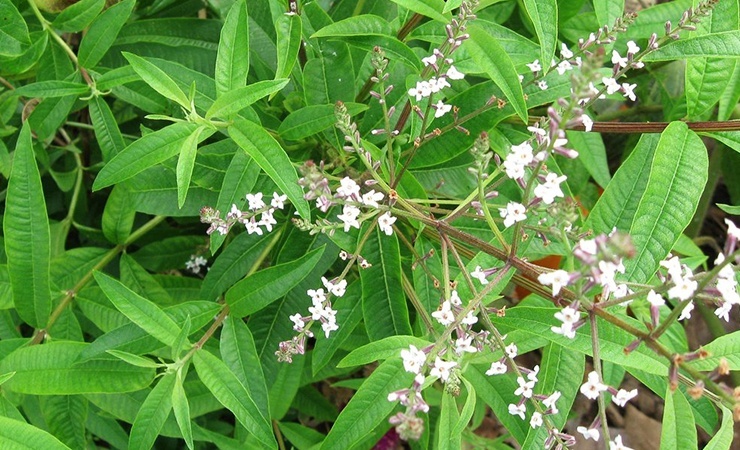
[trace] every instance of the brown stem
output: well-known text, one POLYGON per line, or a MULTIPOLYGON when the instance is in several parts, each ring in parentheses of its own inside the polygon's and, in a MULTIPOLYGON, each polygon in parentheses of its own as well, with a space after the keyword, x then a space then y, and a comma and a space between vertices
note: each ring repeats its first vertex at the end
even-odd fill
MULTIPOLYGON (((623 134, 628 133, 632 134, 637 133, 661 133, 671 122, 594 122, 591 132, 608 133, 619 133, 623 134)), ((729 120, 727 121, 713 121, 685 122, 692 131, 702 132, 736 131, 740 129, 740 120, 729 120)), ((575 130, 584 131, 584 127, 582 125, 569 128, 575 130)))

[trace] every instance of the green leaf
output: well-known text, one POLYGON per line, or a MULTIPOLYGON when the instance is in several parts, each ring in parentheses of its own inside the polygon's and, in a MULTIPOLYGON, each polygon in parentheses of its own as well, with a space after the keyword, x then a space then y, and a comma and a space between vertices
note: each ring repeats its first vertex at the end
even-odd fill
POLYGON ((270 417, 269 396, 263 371, 252 334, 246 324, 238 318, 230 314, 224 322, 220 340, 220 353, 224 362, 244 386, 251 396, 265 419, 269 421, 270 417))
POLYGON ((215 78, 217 97, 225 93, 244 86, 246 82, 250 62, 249 57, 249 24, 246 0, 239 0, 233 4, 227 16, 221 31, 216 62, 215 78))
POLYGON ((726 360, 730 370, 740 370, 740 338, 740 331, 736 331, 717 338, 703 347, 708 353, 707 357, 699 360, 691 361, 689 364, 698 370, 709 371, 716 369, 722 360, 726 360))
POLYGON ((609 184, 611 177, 609 169, 606 150, 601 135, 598 133, 571 131, 567 131, 567 137, 570 145, 579 152, 578 160, 580 160, 598 185, 604 188, 609 184))
POLYGON ((111 359, 95 359, 79 362, 79 356, 90 344, 79 342, 53 341, 45 344, 19 348, 3 359, 0 365, 0 372, 16 371, 15 375, 3 385, 3 388, 19 393, 39 395, 64 395, 98 393, 133 392, 144 388, 150 384, 154 377, 154 370, 133 366, 123 361, 111 359))
POLYGON ((362 296, 363 314, 368 335, 372 341, 395 335, 412 335, 405 295, 402 286, 400 253, 398 239, 395 234, 387 236, 376 227, 362 249, 363 255, 367 260, 372 262, 372 266, 359 272, 362 285, 362 296))
POLYGON ((10 373, 5 373, 1 375, 0 376, 0 386, 15 375, 15 372, 8 372, 10 373))
POLYGON ((666 393, 665 398, 665 404, 662 422, 661 443, 660 450, 686 449, 697 449, 697 438, 695 420, 689 402, 680 390, 673 391, 669 388, 666 393))
POLYGON ((256 102, 258 100, 281 90, 290 81, 282 77, 281 79, 260 81, 249 85, 230 90, 222 94, 213 103, 206 113, 206 118, 209 119, 215 117, 228 118, 256 102))
POLYGON ((716 205, 723 211, 729 214, 734 215, 740 215, 740 205, 736 206, 729 205, 725 204, 717 203, 716 205))
POLYGON ((90 88, 87 84, 68 81, 56 80, 41 81, 22 86, 10 92, 14 96, 19 96, 39 98, 48 98, 63 97, 73 95, 80 95, 89 92, 90 88))
POLYGON ((0 416, 0 447, 10 449, 33 449, 56 450, 71 450, 65 445, 52 435, 41 429, 34 426, 11 418, 0 416))
POLYGON ((719 430, 714 435, 704 448, 704 450, 729 450, 732 446, 734 434, 733 428, 734 424, 732 415, 732 411, 731 411, 721 404, 720 408, 722 412, 722 421, 719 430))
POLYGON ((459 419, 452 430, 451 434, 455 436, 462 433, 467 426, 473 415, 476 403, 476 392, 472 384, 464 378, 462 379, 464 386, 465 384, 467 396, 465 402, 461 411, 459 419))
MULTIPOLYGON (((556 0, 524 0, 524 5, 528 15, 531 20, 535 30, 540 46, 541 61, 543 65, 547 66, 552 59, 556 49, 558 32, 558 9, 556 0)), ((610 23, 605 25, 611 26, 613 24, 610 23)))
POLYGON ((413 374, 405 372, 400 358, 392 358, 379 365, 363 383, 347 405, 341 412, 330 431, 321 447, 323 449, 350 449, 381 424, 396 406, 396 404, 388 401, 387 397, 390 392, 410 386, 413 374))
POLYGON ((387 359, 400 356, 401 350, 408 350, 409 346, 413 345, 419 349, 421 349, 432 344, 432 343, 424 339, 413 336, 391 336, 369 343, 353 350, 336 365, 340 368, 357 366, 370 364, 379 360, 387 359))
POLYGON ((176 171, 178 198, 178 207, 182 208, 185 202, 190 184, 196 157, 201 133, 206 129, 203 125, 194 130, 184 141, 179 156, 176 171))
POLYGON ((202 382, 221 403, 234 414, 239 422, 264 445, 269 448, 276 449, 277 445, 270 424, 262 414, 249 393, 238 379, 220 359, 205 350, 201 350, 194 355, 193 359, 196 370, 202 382))
POLYGON ((35 161, 30 125, 26 121, 23 125, 17 142, 11 174, 7 189, 5 209, 3 216, 3 228, 5 251, 8 261, 8 270, 15 308, 22 320, 36 328, 43 328, 47 323, 51 312, 52 302, 50 290, 50 271, 51 247, 49 223, 39 171, 35 161))
POLYGON ((111 242, 115 244, 123 244, 129 237, 132 229, 136 211, 131 207, 131 198, 125 186, 121 185, 115 185, 108 197, 102 217, 102 230, 105 237, 111 242))
POLYGON ((239 120, 228 128, 231 137, 248 155, 252 157, 263 170, 287 196, 302 218, 310 221, 310 211, 308 203, 304 198, 302 190, 298 184, 298 177, 294 168, 287 155, 278 142, 260 126, 246 120, 239 120))
POLYGON ((446 24, 450 21, 449 14, 442 14, 441 12, 444 8, 444 2, 437 0, 391 0, 395 3, 403 7, 415 12, 446 24))
POLYGON ((153 303, 135 293, 115 279, 101 272, 95 271, 94 276, 96 281, 106 295, 114 305, 120 311, 134 323, 161 342, 168 346, 172 346, 180 333, 181 329, 167 314, 153 303))
POLYGON ((67 32, 77 32, 81 31, 89 25, 100 13, 105 5, 105 0, 82 0, 65 8, 55 19, 51 25, 55 28, 67 32))
POLYGON ((186 110, 189 111, 191 107, 189 99, 172 78, 164 71, 152 63, 141 57, 127 52, 122 52, 123 56, 125 57, 142 80, 163 96, 177 103, 186 110))
POLYGON ((354 77, 349 75, 355 73, 351 56, 347 44, 342 42, 330 41, 325 42, 319 41, 319 46, 322 53, 320 58, 310 59, 303 68, 303 86, 305 90, 306 105, 327 104, 333 104, 337 101, 349 101, 355 98, 355 93, 354 77))
POLYGON ((86 448, 87 443, 86 434, 86 421, 88 414, 88 403, 86 399, 79 395, 68 395, 66 396, 45 396, 40 398, 40 406, 49 431, 63 442, 73 448, 86 448))
POLYGON ((644 59, 646 61, 660 61, 682 59, 687 59, 699 57, 740 58, 740 30, 734 30, 723 32, 709 34, 688 39, 681 39, 672 42, 647 55, 644 59))
POLYGON ((112 45, 121 29, 129 17, 137 0, 124 0, 112 6, 105 11, 93 22, 80 43, 78 54, 79 66, 86 68, 94 68, 112 45))
POLYGON ((315 32, 311 37, 312 38, 359 36, 394 36, 394 31, 390 24, 383 18, 376 15, 367 14, 350 17, 326 26, 315 32))
POLYGON ((456 433, 454 429, 461 419, 456 400, 451 394, 443 391, 442 396, 440 415, 437 424, 436 437, 437 439, 435 449, 444 449, 457 450, 461 449, 462 443, 462 430, 456 433))
POLYGON ((180 370, 177 374, 175 383, 173 387, 171 402, 175 417, 188 449, 193 450, 194 448, 192 427, 191 420, 190 407, 183 384, 180 370))
POLYGON ((290 77, 297 59, 299 49, 301 45, 302 27, 301 15, 296 14, 282 14, 276 19, 275 27, 277 34, 277 65, 275 77, 276 80, 290 77))
POLYGON ((343 297, 332 301, 332 306, 337 312, 336 318, 341 327, 332 333, 329 339, 318 338, 314 348, 311 360, 312 368, 312 374, 316 374, 330 362, 332 358, 340 348, 345 348, 348 342, 352 342, 352 335, 355 329, 362 319, 362 303, 356 300, 361 297, 361 282, 357 281, 350 283, 343 297))
POLYGON ((648 182, 629 232, 636 250, 636 256, 625 262, 626 271, 625 275, 631 282, 646 283, 657 269, 660 261, 666 257, 693 216, 706 183, 708 174, 708 159, 706 149, 700 138, 682 122, 673 122, 662 133, 651 166, 648 182))
POLYGON ((20 56, 24 51, 24 47, 31 43, 26 23, 14 4, 11 0, 0 0, 0 56, 20 56))
POLYGON ((132 365, 139 367, 157 369, 162 365, 157 363, 156 363, 150 359, 145 357, 122 351, 112 349, 105 351, 108 353, 132 365))
POLYGON ((132 425, 128 447, 132 450, 147 450, 151 449, 165 422, 172 408, 172 395, 176 380, 176 372, 171 372, 164 375, 159 381, 155 387, 151 390, 141 406, 132 425))
POLYGON ((605 25, 611 27, 615 22, 615 20, 623 15, 624 5, 624 0, 597 0, 593 2, 594 9, 598 24, 605 25))
MULTIPOLYGON (((299 109, 289 114, 281 123, 277 131, 283 139, 292 140, 297 140, 311 136, 331 127, 336 123, 335 105, 311 105, 299 109)), ((350 115, 355 115, 370 108, 367 105, 354 103, 345 104, 350 115)))
POLYGON ((94 96, 89 103, 89 111, 97 142, 100 147, 104 162, 109 162, 112 158, 124 149, 126 145, 115 118, 110 108, 104 98, 100 96, 94 96))
POLYGON ((201 297, 210 301, 214 301, 224 292, 248 273, 268 244, 274 237, 267 234, 263 235, 243 233, 237 236, 223 251, 214 262, 206 275, 201 288, 201 297))
POLYGON ((186 140, 200 126, 187 122, 178 122, 144 136, 127 147, 108 162, 98 174, 93 185, 93 190, 96 191, 108 186, 119 183, 130 178, 146 169, 164 161, 178 154, 186 140))
POLYGON ((471 39, 466 42, 466 47, 476 64, 488 74, 494 82, 504 93, 519 117, 526 123, 528 118, 527 107, 518 74, 511 60, 498 42, 479 27, 471 26, 469 30, 471 39))
POLYGON ((225 299, 231 310, 231 314, 237 317, 243 317, 255 313, 279 298, 287 294, 290 290, 304 279, 312 270, 323 254, 325 247, 320 247, 292 261, 272 266, 248 276, 236 284, 226 292, 225 299))

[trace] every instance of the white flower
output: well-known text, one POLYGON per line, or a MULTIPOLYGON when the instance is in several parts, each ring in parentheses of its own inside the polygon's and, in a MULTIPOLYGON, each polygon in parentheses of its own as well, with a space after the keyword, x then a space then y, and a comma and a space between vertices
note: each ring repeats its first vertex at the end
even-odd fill
POLYGON ((360 225, 357 219, 360 213, 360 209, 352 205, 343 205, 343 213, 337 216, 344 224, 344 231, 348 232, 351 226, 359 229, 360 225))
POLYGON ((435 111, 435 118, 438 118, 443 116, 447 113, 452 109, 452 105, 446 104, 443 103, 441 99, 434 105, 435 111))
POLYGON ((490 376, 503 374, 507 372, 507 368, 506 364, 500 361, 497 361, 492 363, 490 368, 486 371, 486 375, 490 376))
POLYGON ((609 448, 611 450, 633 450, 632 448, 625 446, 622 442, 622 440, 621 435, 617 435, 614 441, 610 441, 609 448))
POLYGON ((459 80, 464 78, 464 74, 458 71, 455 67, 451 65, 447 71, 446 73, 446 77, 452 80, 459 80))
POLYGON ((674 256, 669 259, 664 260, 660 262, 660 265, 665 268, 666 268, 669 275, 672 279, 679 279, 683 277, 683 271, 682 266, 678 257, 674 256))
POLYGON ((728 219, 724 219, 724 221, 728 228, 727 231, 728 237, 731 237, 737 240, 740 240, 740 228, 737 227, 734 223, 734 222, 728 219))
POLYGON ((526 405, 524 404, 519 405, 513 404, 509 404, 508 406, 508 410, 509 414, 513 415, 517 415, 523 420, 525 420, 526 409, 526 405))
POLYGON ((632 55, 639 53, 640 49, 640 47, 636 45, 637 44, 633 41, 631 40, 627 42, 627 50, 628 54, 634 54, 632 55))
POLYGON ((724 302, 720 307, 715 310, 714 314, 718 317, 723 319, 727 322, 729 322, 729 314, 733 304, 728 302, 724 302))
POLYGON ((534 73, 538 72, 538 71, 542 70, 542 68, 538 59, 537 59, 530 63, 525 65, 534 73))
POLYGON ((449 301, 445 301, 438 310, 431 314, 438 322, 444 326, 448 326, 452 324, 455 319, 454 315, 451 310, 451 306, 449 301))
POLYGON ((281 195, 276 192, 273 193, 273 198, 271 201, 271 205, 273 208, 280 209, 284 209, 284 203, 287 199, 287 195, 281 195))
POLYGON ((620 407, 624 407, 628 401, 632 399, 638 395, 637 389, 635 389, 628 391, 624 389, 620 389, 617 394, 612 397, 612 401, 620 407))
POLYGON ((273 229, 273 225, 278 223, 273 216, 274 209, 269 209, 271 210, 264 211, 261 215, 258 225, 264 226, 270 233, 273 229))
POLYGON ((509 358, 513 358, 512 359, 516 357, 518 353, 518 349, 516 345, 517 344, 511 343, 505 348, 505 352, 509 358))
POLYGON ((612 56, 611 60, 612 64, 618 65, 621 67, 626 67, 628 62, 628 58, 626 57, 621 57, 621 55, 615 50, 612 51, 612 56))
POLYGON ((450 301, 451 305, 457 306, 461 306, 462 303, 460 298, 456 290, 452 290, 450 296, 449 303, 450 301))
POLYGON ((674 279, 675 285, 667 291, 668 297, 672 299, 685 300, 691 299, 698 286, 698 283, 687 276, 682 278, 674 279))
POLYGON ((260 224, 256 222, 254 217, 252 217, 249 221, 245 221, 244 223, 246 230, 248 234, 255 234, 261 235, 263 234, 263 230, 259 227, 260 224))
POLYGON ((530 426, 534 429, 540 427, 543 423, 543 419, 542 414, 538 412, 534 412, 531 417, 530 422, 530 426))
POLYGON ((544 184, 538 183, 534 190, 535 196, 542 199, 543 203, 548 204, 548 205, 553 203, 556 197, 565 197, 559 185, 568 178, 566 175, 558 176, 555 172, 551 172, 546 175, 544 184))
POLYGON ((392 226, 398 218, 391 216, 390 212, 386 212, 378 218, 378 225, 381 231, 382 231, 388 236, 393 235, 393 230, 392 226))
POLYGON ((263 194, 259 192, 255 194, 246 194, 246 198, 249 204, 249 210, 256 210, 265 207, 265 202, 262 200, 263 194))
POLYGON ((515 390, 514 394, 519 396, 520 395, 526 398, 531 398, 533 394, 533 389, 535 385, 535 381, 526 381, 523 377, 518 377, 517 382, 520 386, 515 390))
POLYGON ((552 414, 557 414, 559 411, 556 405, 557 400, 558 401, 562 394, 560 391, 556 391, 548 397, 541 403, 550 410, 552 414))
POLYGON ((572 69, 572 66, 570 62, 566 60, 562 60, 556 67, 556 69, 559 75, 562 75, 566 72, 572 69))
POLYGON ((371 190, 362 196, 362 203, 370 207, 379 208, 379 203, 384 198, 384 194, 380 192, 376 192, 375 190, 371 190))
POLYGON ((588 374, 588 381, 581 386, 579 391, 586 397, 593 400, 598 398, 600 393, 606 391, 609 387, 600 382, 600 378, 597 372, 593 371, 588 374))
POLYGON ((353 198, 359 198, 360 186, 352 179, 348 177, 344 177, 340 182, 340 186, 336 189, 336 193, 337 197, 350 199, 353 198))
POLYGON ((482 269, 480 265, 478 265, 473 272, 470 273, 471 276, 478 279, 481 284, 484 285, 488 284, 489 282, 486 277, 485 273, 482 269))
POLYGON ((661 306, 665 304, 665 300, 663 298, 660 294, 658 294, 651 289, 648 293, 647 298, 648 302, 653 306, 657 307, 661 306))
POLYGON ((595 441, 599 441, 600 437, 600 431, 596 428, 589 428, 582 426, 577 427, 577 432, 584 436, 585 440, 592 439, 595 441))
POLYGON ((404 367, 406 371, 412 373, 419 374, 426 361, 426 354, 422 351, 418 349, 413 345, 410 345, 408 350, 401 350, 401 356, 403 360, 404 367))
POLYGON ((503 164, 506 173, 509 178, 514 179, 520 179, 524 177, 525 173, 524 166, 515 161, 513 161, 507 157, 503 164))
POLYGON ((414 88, 408 89, 408 94, 413 97, 415 97, 416 101, 420 101, 423 98, 430 96, 432 92, 432 87, 428 81, 419 81, 414 88))
POLYGON ((541 80, 537 82, 537 85, 541 91, 542 89, 543 91, 548 89, 548 85, 546 81, 545 80, 541 80))
POLYGON ((572 51, 570 51, 565 43, 561 43, 561 57, 564 59, 569 59, 573 57, 574 55, 572 51))
POLYGON ((301 314, 300 313, 296 313, 296 314, 290 316, 290 320, 294 323, 293 329, 298 332, 302 331, 304 326, 304 322, 301 314))
POLYGON ((581 117, 582 122, 584 126, 586 132, 590 132, 592 129, 593 125, 593 121, 588 115, 584 114, 581 117))
POLYGON ((538 381, 538 374, 540 369, 539 365, 535 365, 535 366, 532 370, 532 371, 527 374, 527 379, 535 383, 538 381))
POLYGON ((332 330, 333 331, 338 330, 338 326, 334 320, 328 320, 330 321, 323 322, 322 325, 322 329, 325 333, 325 337, 328 338, 332 330))
POLYGON ((436 65, 437 59, 437 58, 436 54, 432 54, 432 55, 422 58, 422 62, 423 62, 425 66, 434 65, 436 65))
POLYGON ((691 314, 694 308, 694 306, 693 302, 689 302, 684 308, 681 313, 677 320, 682 320, 689 319, 691 318, 691 314))
POLYGON ((531 163, 534 159, 533 152, 533 147, 529 141, 525 141, 519 144, 511 146, 511 153, 507 157, 508 160, 510 156, 514 160, 519 164, 525 166, 531 163))
POLYGON ((473 311, 471 311, 470 310, 460 323, 467 325, 471 325, 471 326, 478 322, 478 318, 477 317, 473 311))
POLYGON ((444 381, 444 382, 448 381, 450 374, 450 370, 456 366, 457 366, 457 363, 453 361, 443 361, 440 357, 436 357, 435 363, 433 365, 430 371, 430 376, 434 376, 438 377, 444 381))
POLYGON ((543 273, 538 276, 538 281, 543 285, 548 286, 552 286, 553 296, 557 296, 561 289, 563 287, 568 285, 570 277, 567 271, 560 269, 551 272, 547 272, 543 273))
POLYGON ((603 76, 602 81, 604 85, 607 89, 607 94, 613 94, 617 92, 621 89, 621 87, 614 78, 608 77, 604 77, 603 76))
POLYGON ((310 288, 307 293, 311 298, 314 306, 321 306, 327 300, 325 293, 323 289, 319 289, 315 290, 310 288))
POLYGON ((504 226, 508 228, 515 223, 523 221, 527 218, 526 214, 526 210, 524 206, 520 203, 514 202, 512 201, 507 204, 506 208, 499 208, 500 215, 504 220, 504 226))
POLYGON ((473 337, 471 336, 465 338, 458 338, 455 342, 455 352, 460 355, 464 353, 473 353, 477 352, 477 348, 472 345, 472 341, 473 337))
POLYGON ((322 276, 322 282, 324 286, 327 290, 329 292, 333 295, 337 297, 342 297, 345 293, 347 284, 347 280, 342 280, 336 283, 334 283, 326 278, 322 276))
POLYGON ((621 88, 623 92, 624 97, 628 98, 632 101, 636 101, 636 96, 634 92, 634 90, 637 86, 637 84, 622 83, 621 88))

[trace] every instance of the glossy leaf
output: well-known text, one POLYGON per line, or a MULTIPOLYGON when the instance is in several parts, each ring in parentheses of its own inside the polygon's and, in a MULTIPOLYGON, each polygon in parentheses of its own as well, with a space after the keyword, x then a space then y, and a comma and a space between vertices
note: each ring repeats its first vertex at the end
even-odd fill
POLYGON ((198 148, 199 138, 205 127, 202 126, 197 128, 187 137, 183 143, 178 160, 176 172, 178 197, 178 207, 182 208, 185 202, 190 184, 198 148))
POLYGON ((277 37, 277 65, 275 77, 276 80, 290 77, 298 56, 298 52, 302 42, 302 25, 301 16, 297 14, 283 14, 278 17, 275 26, 277 37))
MULTIPOLYGON (((283 139, 296 140, 311 136, 333 126, 336 122, 335 105, 310 105, 297 110, 288 115, 281 123, 278 132, 283 139)), ((356 103, 345 104, 350 115, 355 115, 368 109, 368 106, 356 103)))
POLYGON ((105 0, 82 0, 67 7, 56 17, 52 23, 52 27, 67 32, 77 32, 81 31, 89 25, 100 13, 105 5, 105 0))
POLYGON ((693 449, 697 448, 697 438, 695 421, 688 401, 680 390, 671 391, 670 388, 665 395, 665 405, 662 422, 661 443, 660 450, 677 449, 693 449))
POLYGON ((190 407, 183 384, 180 372, 178 372, 176 378, 173 388, 171 402, 175 417, 188 449, 193 450, 194 448, 192 427, 191 420, 190 407))
POLYGON ((448 23, 450 19, 448 13, 447 15, 440 13, 444 8, 444 2, 437 0, 391 0, 395 3, 405 8, 443 23, 448 23))
POLYGON ((690 362, 691 366, 703 371, 711 371, 717 368, 721 361, 725 360, 728 365, 730 370, 740 370, 740 338, 740 331, 736 331, 719 337, 703 347, 708 352, 708 356, 699 360, 690 362))
POLYGON ((354 36, 393 36, 394 32, 390 24, 386 20, 379 16, 367 14, 349 17, 331 24, 322 28, 314 33, 311 38, 339 37, 354 36))
POLYGON ((241 87, 245 85, 249 68, 249 24, 246 0, 240 0, 234 2, 227 16, 220 34, 216 63, 215 80, 217 96, 241 87))
POLYGON ((86 444, 86 421, 88 414, 88 402, 82 395, 69 395, 67 396, 45 396, 40 398, 40 404, 43 415, 49 430, 53 435, 72 448, 85 448, 86 444))
POLYGON ((262 98, 279 91, 288 83, 288 79, 281 78, 281 79, 261 81, 245 86, 233 89, 220 95, 218 99, 211 105, 206 114, 206 118, 211 118, 216 117, 227 118, 239 112, 262 98))
POLYGON ((423 66, 420 59, 409 46, 394 37, 382 36, 349 36, 340 39, 353 47, 356 47, 364 50, 369 53, 373 51, 376 46, 381 48, 385 53, 389 60, 399 60, 413 70, 420 71, 423 66))
POLYGON ((15 449, 32 449, 59 450, 70 450, 70 448, 62 443, 58 439, 47 432, 30 424, 7 417, 0 416, 0 446, 4 448, 15 449))
POLYGON ((513 416, 508 413, 508 404, 517 402, 519 398, 513 394, 517 386, 513 376, 507 375, 501 375, 494 377, 486 375, 485 371, 489 368, 473 365, 465 372, 465 378, 475 386, 478 397, 490 406, 496 416, 502 423, 517 442, 523 443, 530 427, 527 423, 523 421, 517 416, 513 416))
POLYGON ((372 266, 361 271, 363 313, 368 334, 371 340, 376 340, 395 335, 412 335, 406 301, 401 282, 401 266, 398 239, 395 235, 387 236, 376 227, 363 248, 363 257, 372 262, 372 266))
MULTIPOLYGON (((540 44, 540 55, 542 64, 547 65, 552 59, 557 45, 558 25, 558 6, 556 0, 524 0, 524 6, 534 27, 537 38, 540 44)), ((605 24, 610 26, 612 24, 605 24)))
POLYGON ((13 96, 45 98, 63 97, 73 95, 79 95, 87 93, 90 88, 87 84, 68 81, 54 80, 52 81, 41 81, 25 85, 12 91, 13 96))
POLYGON ((338 363, 337 367, 350 367, 370 364, 379 360, 387 359, 399 356, 402 350, 407 350, 411 344, 420 349, 432 344, 432 343, 424 339, 408 335, 410 336, 390 336, 367 344, 355 349, 338 363))
POLYGON ((466 397, 465 402, 461 411, 459 419, 452 430, 451 434, 454 436, 462 433, 470 421, 474 413, 476 402, 476 392, 474 387, 467 379, 461 378, 466 389, 466 397))
POLYGON ((190 110, 190 102, 185 94, 170 76, 157 66, 143 58, 133 54, 124 52, 123 55, 128 61, 136 72, 142 79, 145 82, 163 96, 178 103, 183 108, 190 110))
POLYGON ((466 44, 467 48, 473 59, 486 73, 503 92, 523 122, 527 123, 527 107, 518 74, 511 60, 500 45, 481 28, 471 26, 470 31, 471 38, 466 44))
POLYGON ((303 197, 302 189, 297 184, 298 176, 287 155, 278 142, 261 127, 251 122, 244 120, 236 121, 228 130, 231 137, 248 155, 254 159, 263 170, 277 185, 289 199, 302 218, 310 221, 310 213, 308 203, 303 197))
POLYGON ((238 379, 220 359, 204 350, 201 350, 194 355, 193 359, 197 373, 201 380, 219 401, 234 414, 239 422, 264 445, 269 448, 276 449, 277 447, 270 424, 262 414, 249 393, 238 379))
POLYGON ((3 229, 5 249, 8 260, 8 270, 15 308, 21 318, 33 327, 40 328, 45 326, 51 313, 52 301, 50 290, 50 270, 51 248, 49 221, 47 216, 45 200, 38 167, 35 160, 30 127, 27 121, 22 128, 17 142, 11 175, 7 189, 7 196, 3 218, 3 229))
POLYGON ((112 45, 121 29, 129 17, 136 2, 135 0, 124 0, 112 6, 95 19, 81 41, 78 53, 78 62, 81 67, 92 68, 96 66, 112 45))
POLYGON ((640 283, 647 282, 657 269, 660 261, 666 257, 693 216, 707 180, 708 160, 706 149, 700 138, 682 122, 672 122, 662 134, 652 162, 649 178, 630 230, 630 234, 636 250, 636 257, 625 262, 627 280, 640 283))
POLYGON ((604 25, 611 27, 615 22, 615 20, 623 15, 624 8, 625 4, 625 0, 609 0, 597 1, 599 0, 593 2, 594 9, 598 23, 604 25))
POLYGON ((130 436, 128 447, 132 450, 147 450, 153 448, 154 443, 162 428, 172 408, 172 400, 173 390, 178 376, 175 372, 165 374, 149 393, 138 412, 132 426, 130 436))
POLYGON ((454 428, 461 420, 460 414, 457 407, 456 399, 451 394, 444 392, 442 395, 440 416, 437 423, 436 436, 437 441, 435 448, 440 449, 445 449, 456 450, 462 448, 462 430, 455 432, 454 428))

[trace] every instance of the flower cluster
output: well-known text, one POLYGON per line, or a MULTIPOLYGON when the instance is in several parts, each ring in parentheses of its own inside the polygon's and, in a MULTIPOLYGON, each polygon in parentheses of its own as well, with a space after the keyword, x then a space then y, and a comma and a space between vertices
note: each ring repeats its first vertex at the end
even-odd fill
POLYGON ((240 223, 244 225, 248 233, 262 235, 264 232, 262 226, 268 232, 272 231, 274 225, 277 223, 273 215, 276 209, 284 209, 287 199, 287 195, 281 195, 276 192, 274 192, 269 205, 265 203, 262 193, 259 192, 255 194, 246 194, 246 200, 248 203, 248 211, 241 211, 236 204, 232 204, 231 210, 226 215, 225 219, 220 218, 220 211, 207 207, 202 208, 200 214, 201 218, 201 222, 211 224, 207 231, 208 236, 217 231, 220 235, 226 235, 236 223, 240 223), (258 221, 257 215, 261 215, 258 221))
MULTIPOLYGON (((629 391, 622 389, 616 389, 603 383, 599 375, 596 371, 591 371, 587 376, 587 381, 581 385, 580 392, 586 397, 591 400, 596 400, 604 392, 609 392, 612 396, 612 400, 618 407, 625 407, 626 403, 638 395, 637 388, 629 391)), ((578 426, 577 431, 586 439, 592 439, 596 441, 600 440, 600 434, 599 429, 600 421, 597 417, 589 427, 578 426)))
POLYGON ((185 263, 186 269, 190 270, 192 273, 197 275, 201 273, 202 268, 205 268, 208 262, 207 259, 202 256, 198 255, 191 255, 190 259, 185 263))

